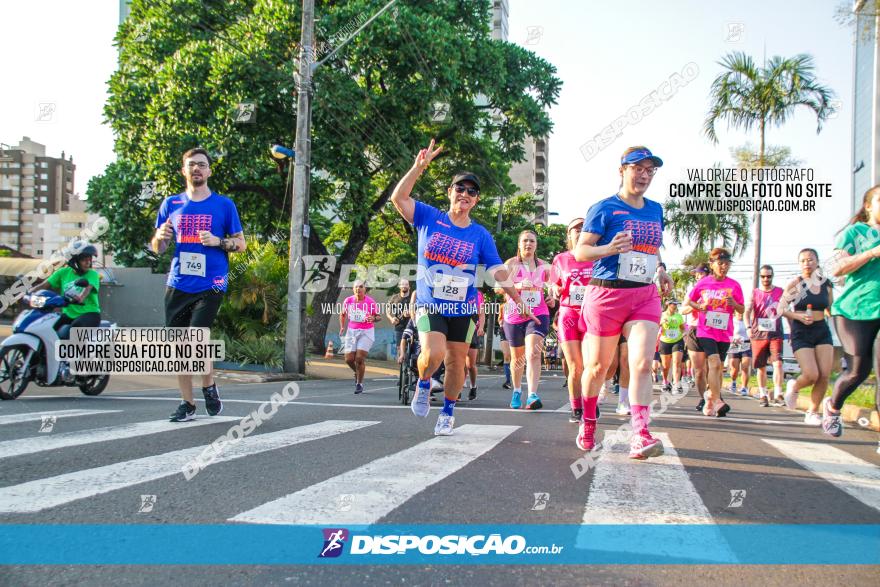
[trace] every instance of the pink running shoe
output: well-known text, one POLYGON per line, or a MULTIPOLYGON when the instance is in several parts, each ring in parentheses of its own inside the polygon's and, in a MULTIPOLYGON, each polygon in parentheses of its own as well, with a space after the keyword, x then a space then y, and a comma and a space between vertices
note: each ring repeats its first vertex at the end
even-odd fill
POLYGON ((664 454, 664 448, 660 440, 653 437, 634 434, 631 440, 629 458, 640 460, 644 460, 650 457, 656 457, 664 454))
POLYGON ((588 451, 592 450, 595 446, 595 442, 594 437, 597 425, 596 421, 585 420, 580 423, 579 430, 576 440, 576 444, 581 450, 588 451))

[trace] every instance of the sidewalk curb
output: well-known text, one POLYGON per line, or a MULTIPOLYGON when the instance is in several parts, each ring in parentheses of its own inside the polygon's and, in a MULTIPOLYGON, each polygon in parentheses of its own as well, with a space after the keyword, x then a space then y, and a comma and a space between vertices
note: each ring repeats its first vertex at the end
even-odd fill
MULTIPOLYGON (((880 432, 880 415, 877 410, 851 405, 844 405, 841 412, 844 422, 854 425, 854 427, 867 428, 874 431, 880 432), (869 422, 867 426, 862 425, 865 421, 869 422)), ((807 394, 799 393, 798 400, 798 411, 804 412, 810 407, 811 401, 807 394)), ((758 387, 751 387, 749 390, 749 396, 759 400, 758 387)))

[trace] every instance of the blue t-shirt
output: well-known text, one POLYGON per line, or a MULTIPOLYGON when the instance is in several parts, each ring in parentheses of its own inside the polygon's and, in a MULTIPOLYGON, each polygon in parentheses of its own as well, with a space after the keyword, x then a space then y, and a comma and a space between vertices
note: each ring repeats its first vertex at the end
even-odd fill
MULTIPOLYGON (((598 202, 590 207, 585 218, 582 231, 601 235, 595 246, 601 246, 610 242, 617 233, 631 229, 633 237, 633 251, 656 255, 662 245, 663 221, 663 207, 657 202, 644 198, 644 206, 640 209, 632 208, 616 194, 598 202)), ((593 263, 592 278, 608 280, 618 279, 618 254, 599 259, 593 263)))
POLYGON ((242 231, 239 216, 233 200, 213 192, 203 201, 192 201, 183 193, 166 198, 160 206, 156 224, 157 229, 171 217, 176 245, 174 256, 168 276, 167 286, 189 293, 198 293, 214 288, 220 291, 226 291, 228 270, 228 253, 217 247, 208 247, 201 244, 198 231, 205 230, 222 239, 242 231))
POLYGON ((417 280, 416 305, 421 306, 430 305, 443 316, 469 316, 477 313, 477 291, 474 285, 477 266, 495 267, 503 264, 491 235, 484 227, 473 221, 467 228, 460 228, 452 224, 448 214, 422 202, 416 201, 413 224, 418 234, 418 259, 420 267, 424 269, 417 280))

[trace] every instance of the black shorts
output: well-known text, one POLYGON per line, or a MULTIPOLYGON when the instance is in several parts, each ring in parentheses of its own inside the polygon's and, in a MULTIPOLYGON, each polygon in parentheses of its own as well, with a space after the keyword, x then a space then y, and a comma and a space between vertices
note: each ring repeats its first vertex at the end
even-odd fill
POLYGON ((820 345, 833 345, 830 329, 825 321, 815 323, 808 326, 796 321, 791 321, 791 338, 790 340, 793 353, 804 348, 815 348, 820 345))
POLYGON ((725 360, 727 352, 730 346, 730 342, 720 342, 710 338, 704 337, 699 337, 697 340, 698 344, 707 357, 717 354, 722 362, 725 360))
POLYGON ((419 332, 435 332, 443 334, 448 342, 471 344, 476 328, 476 315, 454 316, 445 316, 429 311, 427 307, 423 306, 415 309, 415 323, 419 332))
POLYGON ((196 293, 189 293, 167 286, 164 299, 165 305, 165 327, 201 327, 210 328, 218 312, 223 299, 223 293, 211 289, 196 293))
POLYGON ((730 352, 728 356, 732 359, 752 358, 752 351, 750 347, 749 349, 739 352, 730 352))
POLYGON ((505 321, 503 328, 505 332, 505 336, 511 347, 521 347, 525 345, 525 339, 527 335, 536 334, 546 338, 549 328, 549 315, 536 316, 540 320, 540 324, 536 324, 532 319, 516 324, 512 324, 505 321))
POLYGON ((480 336, 475 333, 473 336, 470 346, 471 349, 479 349, 483 347, 483 343, 484 337, 480 336))
POLYGON ((659 344, 659 351, 660 355, 670 355, 674 352, 684 352, 684 342, 683 338, 673 343, 666 343, 661 340, 659 344))
POLYGON ((698 343, 696 335, 696 328, 690 328, 686 333, 683 339, 685 347, 687 351, 694 352, 703 352, 698 343))
POLYGON ((655 352, 653 360, 656 362, 660 362, 661 360, 661 355, 658 348, 655 352))

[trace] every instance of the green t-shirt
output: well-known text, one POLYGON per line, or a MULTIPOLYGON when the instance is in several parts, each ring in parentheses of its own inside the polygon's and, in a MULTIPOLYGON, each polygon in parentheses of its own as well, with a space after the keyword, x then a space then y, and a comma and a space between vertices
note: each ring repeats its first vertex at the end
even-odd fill
MULTIPOLYGON (((880 259, 874 258, 854 272, 846 275, 843 291, 836 296, 832 308, 832 315, 840 315, 852 320, 869 320, 880 319, 880 259)), ((851 255, 860 254, 880 244, 880 231, 864 223, 856 223, 846 228, 840 235, 835 245, 836 249, 843 250, 851 255)))
POLYGON ((62 309, 63 314, 73 319, 87 313, 100 313, 98 293, 100 285, 100 275, 95 271, 90 269, 83 275, 78 275, 72 268, 65 266, 54 272, 47 280, 49 285, 55 290, 63 294, 70 292, 73 295, 78 295, 85 289, 75 285, 76 281, 81 278, 86 279, 93 288, 89 295, 83 300, 83 304, 70 304, 62 309))
POLYGON ((684 317, 679 313, 669 315, 664 311, 661 317, 661 324, 665 323, 665 327, 661 326, 660 341, 666 343, 675 343, 682 339, 684 335, 684 317))

